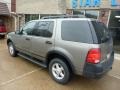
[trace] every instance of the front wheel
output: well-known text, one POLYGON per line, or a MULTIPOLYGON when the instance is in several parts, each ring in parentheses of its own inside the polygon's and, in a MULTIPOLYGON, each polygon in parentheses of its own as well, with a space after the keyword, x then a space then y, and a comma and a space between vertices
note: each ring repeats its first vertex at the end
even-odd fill
POLYGON ((17 53, 14 46, 12 42, 9 42, 8 45, 8 49, 11 56, 15 57, 17 54, 17 53))
POLYGON ((52 60, 49 65, 49 72, 52 78, 57 82, 61 84, 65 84, 68 83, 68 82, 70 79, 71 74, 70 76, 70 70, 68 66, 62 59, 56 58, 52 60))

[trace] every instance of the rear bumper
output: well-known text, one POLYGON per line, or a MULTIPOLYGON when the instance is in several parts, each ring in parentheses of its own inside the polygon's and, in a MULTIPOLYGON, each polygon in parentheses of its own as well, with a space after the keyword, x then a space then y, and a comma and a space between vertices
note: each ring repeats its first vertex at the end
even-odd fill
POLYGON ((0 33, 0 35, 6 35, 6 32, 2 33, 0 33))
POLYGON ((98 78, 102 77, 105 73, 112 69, 112 65, 114 60, 114 52, 112 52, 111 54, 111 58, 110 56, 109 60, 102 62, 98 64, 94 64, 86 63, 84 68, 83 75, 84 76, 88 78, 98 78))

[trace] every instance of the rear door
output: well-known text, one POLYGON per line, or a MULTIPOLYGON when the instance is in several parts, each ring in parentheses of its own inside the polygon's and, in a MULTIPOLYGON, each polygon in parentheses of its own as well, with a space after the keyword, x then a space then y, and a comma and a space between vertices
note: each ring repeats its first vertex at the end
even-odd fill
POLYGON ((72 19, 68 20, 68 19, 66 20, 59 20, 60 22, 58 23, 57 30, 58 30, 55 40, 56 38, 55 43, 56 49, 60 51, 68 56, 72 62, 76 67, 75 67, 78 71, 82 72, 86 58, 86 56, 89 50, 91 49, 93 42, 90 28, 87 20, 81 19, 72 19))

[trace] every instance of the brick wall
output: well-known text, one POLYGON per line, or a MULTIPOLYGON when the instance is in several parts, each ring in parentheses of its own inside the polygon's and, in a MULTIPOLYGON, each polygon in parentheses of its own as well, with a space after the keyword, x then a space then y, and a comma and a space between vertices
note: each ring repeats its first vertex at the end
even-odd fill
POLYGON ((59 12, 61 12, 63 14, 67 13, 66 12, 66 0, 58 0, 58 6, 59 10, 58 8, 59 12))
POLYGON ((64 1, 66 0, 16 0, 16 11, 17 13, 30 14, 61 14, 65 12, 64 7, 65 9, 65 2, 64 1))
POLYGON ((16 12, 16 0, 11 0, 11 12, 16 12))
POLYGON ((19 17, 19 28, 21 28, 25 23, 25 15, 22 15, 22 17, 19 17))
POLYGON ((99 20, 105 24, 106 26, 108 23, 108 18, 109 20, 108 16, 109 18, 109 13, 110 11, 106 9, 104 10, 100 10, 100 13, 99 20))

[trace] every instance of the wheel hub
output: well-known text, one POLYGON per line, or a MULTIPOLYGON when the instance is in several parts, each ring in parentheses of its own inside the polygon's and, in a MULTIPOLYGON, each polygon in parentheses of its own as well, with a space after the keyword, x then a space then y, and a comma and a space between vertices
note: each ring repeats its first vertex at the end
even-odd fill
POLYGON ((65 70, 64 70, 63 66, 57 63, 56 63, 54 64, 53 64, 52 68, 52 72, 55 78, 59 79, 59 80, 64 78, 65 74, 65 70))
POLYGON ((11 44, 9 47, 10 54, 13 54, 14 52, 13 46, 11 44))

